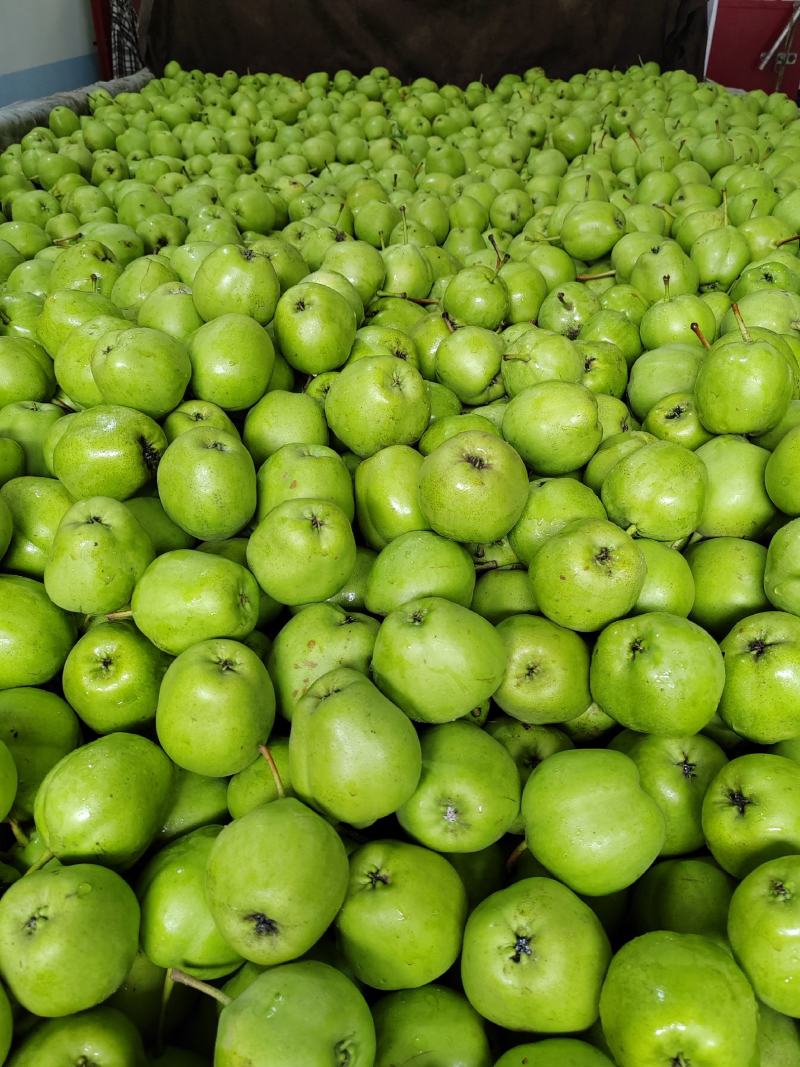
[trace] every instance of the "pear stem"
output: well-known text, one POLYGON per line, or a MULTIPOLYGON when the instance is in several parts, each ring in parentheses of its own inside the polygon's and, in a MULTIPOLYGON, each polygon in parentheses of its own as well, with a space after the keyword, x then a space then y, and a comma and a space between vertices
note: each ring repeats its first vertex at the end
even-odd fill
POLYGON ((576 280, 582 282, 612 278, 616 276, 616 270, 610 270, 594 274, 589 273, 576 275, 576 280))
POLYGON ((508 871, 512 871, 520 857, 527 849, 527 845, 524 837, 523 840, 515 847, 506 860, 506 868, 508 871))
POLYGON ((526 569, 525 565, 521 563, 511 563, 502 565, 498 564, 497 560, 490 560, 483 562, 476 561, 474 565, 477 572, 494 571, 500 571, 507 572, 526 569))
POLYGON ((266 744, 259 745, 259 752, 268 763, 274 782, 278 796, 282 799, 287 795, 278 769, 271 752, 266 744))
POLYGON ((701 328, 697 322, 692 322, 689 327, 706 350, 710 349, 711 345, 705 336, 701 328))
POLYGON ((669 206, 663 203, 658 203, 654 205, 654 206, 663 211, 673 219, 677 219, 678 215, 674 212, 673 212, 669 206))
POLYGON ((728 201, 727 190, 723 188, 722 193, 723 223, 723 227, 728 225, 728 201))
POLYGON ((497 275, 502 267, 507 261, 509 257, 507 253, 501 252, 496 240, 494 234, 490 234, 488 239, 494 250, 496 255, 495 275, 497 275))
POLYGON ((752 341, 752 338, 742 316, 738 303, 733 302, 731 306, 731 309, 735 317, 743 340, 748 343, 752 341))
POLYGON ((403 203, 400 208, 403 232, 403 244, 407 245, 408 243, 407 216, 406 207, 403 203))
POLYGON ((16 819, 10 817, 6 820, 5 820, 11 831, 17 844, 24 848, 28 846, 30 842, 28 837, 23 830, 16 819))
POLYGON ((173 983, 179 983, 211 997, 224 1006, 230 1005, 232 998, 216 987, 208 983, 195 978, 176 968, 169 968, 168 975, 173 983))
POLYGON ((800 240, 800 234, 795 234, 776 243, 776 247, 781 247, 787 244, 800 240))
POLYGON ((448 329, 451 333, 455 331, 457 327, 455 323, 452 319, 447 312, 443 312, 442 317, 448 329))
POLYGON ((171 997, 175 984, 174 978, 169 970, 166 970, 160 1002, 155 1047, 156 1054, 160 1054, 163 1050, 166 1024, 166 1015, 171 997))
POLYGON ((437 305, 439 301, 427 298, 416 298, 410 297, 406 292, 395 292, 380 290, 377 295, 382 297, 402 299, 424 307, 437 305))
POLYGON ((629 136, 638 150, 641 151, 641 146, 636 136, 633 131, 631 126, 627 126, 627 131, 629 136))
POLYGON ((107 613, 105 617, 107 621, 111 622, 128 620, 133 618, 133 612, 129 609, 123 609, 111 613, 107 613))
POLYGON ((636 524, 631 524, 626 528, 626 532, 632 539, 637 534, 638 528, 636 524))
POLYGON ((54 398, 50 401, 56 406, 67 412, 72 413, 76 412, 77 409, 73 406, 60 399, 54 398))
POLYGON ((41 869, 54 858, 53 851, 47 850, 33 863, 32 863, 24 873, 23 877, 37 872, 41 869))
POLYGON ((664 285, 665 293, 664 298, 666 302, 670 300, 670 274, 665 274, 662 279, 664 285))

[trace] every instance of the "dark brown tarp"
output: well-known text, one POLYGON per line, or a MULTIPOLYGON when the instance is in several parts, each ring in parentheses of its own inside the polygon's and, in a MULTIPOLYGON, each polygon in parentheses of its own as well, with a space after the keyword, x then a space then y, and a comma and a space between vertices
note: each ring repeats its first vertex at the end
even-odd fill
POLYGON ((701 76, 706 42, 706 0, 419 0, 151 0, 145 58, 158 71, 169 58, 176 58, 186 67, 214 71, 278 71, 301 78, 311 71, 345 68, 362 75, 375 65, 384 65, 405 82, 421 75, 462 85, 481 76, 491 84, 503 73, 540 65, 552 76, 562 77, 593 67, 626 67, 642 59, 659 61, 664 69, 681 66, 701 76))

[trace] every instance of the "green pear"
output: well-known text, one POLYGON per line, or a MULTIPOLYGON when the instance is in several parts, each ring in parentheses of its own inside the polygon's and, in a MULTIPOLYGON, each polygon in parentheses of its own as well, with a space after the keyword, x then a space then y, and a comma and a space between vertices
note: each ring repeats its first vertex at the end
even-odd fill
POLYGON ((9 481, 24 474, 25 470, 25 453, 20 443, 8 437, 0 438, 0 489, 9 481))
POLYGON ((377 686, 415 721, 442 723, 462 717, 493 694, 503 679, 506 661, 506 652, 501 638, 493 626, 471 610, 439 597, 424 597, 408 602, 385 618, 378 632, 372 657, 372 671, 377 686))
POLYGON ((196 330, 189 342, 189 355, 192 362, 192 392, 197 398, 219 404, 225 411, 243 411, 250 408, 266 393, 275 360, 275 352, 270 336, 254 319, 244 315, 221 315, 196 330))
POLYGON ((748 616, 735 624, 720 644, 725 660, 725 685, 719 707, 719 714, 727 725, 742 737, 763 744, 790 741, 800 734, 800 722, 796 713, 797 701, 795 688, 800 680, 796 667, 795 649, 800 638, 800 618, 785 612, 760 612, 748 616))
POLYGON ((724 435, 715 437, 699 447, 694 454, 707 466, 708 478, 704 510, 697 531, 703 538, 732 537, 756 539, 760 537, 777 514, 764 486, 764 471, 771 453, 739 436, 724 435))
POLYGON ((764 577, 764 590, 772 605, 779 609, 797 614, 800 607, 800 584, 797 576, 800 563, 800 520, 795 519, 781 527, 773 536, 768 547, 764 577))
POLYGON ((696 933, 711 937, 725 937, 731 896, 736 884, 733 878, 725 872, 708 855, 663 860, 653 865, 633 888, 631 896, 631 910, 632 930, 637 934, 657 930, 669 930, 679 933, 696 933))
POLYGON ((11 1067, 36 1067, 43 1064, 91 1062, 90 1057, 96 1062, 111 1067, 145 1067, 146 1059, 140 1035, 133 1023, 120 1010, 107 1006, 101 1006, 63 1018, 41 1022, 24 1039, 8 1062, 11 1067))
POLYGON ((157 557, 138 581, 131 600, 134 621, 139 630, 157 647, 174 656, 198 642, 213 637, 245 638, 254 629, 258 619, 259 593, 256 581, 246 567, 220 556, 189 550, 176 550, 157 557))
POLYGON ((16 440, 21 446, 25 455, 25 474, 32 476, 46 476, 52 473, 48 461, 48 444, 57 424, 67 422, 69 417, 65 417, 64 409, 55 404, 32 401, 21 401, 8 404, 0 409, 0 435, 16 440))
POLYGON ((761 752, 739 756, 722 766, 706 791, 702 809, 702 827, 708 849, 721 867, 736 878, 742 878, 759 865, 774 858, 798 851, 800 845, 800 765, 782 755, 761 752))
POLYGON ((619 1067, 637 1067, 646 1062, 682 1063, 703 1062, 749 1067, 756 1062, 757 1004, 749 983, 724 947, 701 935, 657 931, 629 941, 613 958, 603 986, 600 1002, 602 1030, 619 1067))
POLYGON ((217 926, 230 947, 249 961, 269 966, 295 959, 311 948, 332 922, 345 898, 348 874, 347 855, 339 835, 325 820, 295 798, 284 798, 259 806, 225 827, 215 840, 207 864, 206 898, 217 926))
POLYGON ((797 1026, 796 1020, 778 1012, 759 1001, 758 1008, 758 1048, 762 1063, 772 1062, 783 1067, 796 1067, 800 1062, 800 1033, 797 1026))
POLYGON ((553 753, 535 768, 523 791, 522 808, 527 844, 534 856, 554 875, 577 892, 595 896, 611 893, 634 883, 648 868, 662 849, 666 832, 664 817, 656 803, 642 788, 636 764, 621 752, 596 749, 574 749, 553 753))
POLYGON ((364 539, 371 548, 379 550, 399 535, 410 531, 430 529, 429 524, 421 509, 418 483, 423 460, 420 453, 406 445, 395 445, 383 449, 359 464, 355 473, 355 496, 358 525, 364 539), (387 483, 392 486, 392 493, 386 491, 387 483))
POLYGON ((128 604, 135 584, 154 557, 153 546, 148 536, 123 503, 109 497, 92 497, 75 503, 63 517, 56 533, 44 574, 45 589, 53 603, 69 611, 90 614, 113 612, 128 604))
POLYGON ((331 818, 358 827, 369 826, 378 819, 392 814, 410 799, 419 782, 422 765, 420 746, 415 729, 404 713, 383 695, 363 673, 342 666, 323 675, 311 685, 294 709, 289 745, 289 771, 293 787, 301 798, 331 818))
POLYGON ((725 683, 725 665, 718 645, 701 627, 685 618, 662 612, 650 612, 612 623, 603 630, 593 650, 590 677, 591 692, 595 701, 620 724, 638 732, 673 736, 695 733, 707 725, 717 709, 725 683))
POLYGON ((0 818, 5 819, 14 806, 18 787, 18 771, 12 754, 4 742, 0 739, 0 818))
POLYGON ((367 674, 378 628, 378 623, 367 615, 350 612, 334 604, 313 604, 303 608, 287 622, 277 634, 267 663, 276 689, 279 710, 286 719, 291 720, 298 704, 313 682, 329 671, 339 667, 348 667, 367 674))
POLYGON ((127 499, 126 505, 148 535, 152 543, 156 555, 174 550, 194 547, 195 539, 170 519, 158 497, 138 496, 127 499))
POLYGON ((182 529, 201 540, 221 540, 236 534, 250 521, 256 509, 256 481, 254 465, 249 454, 238 438, 223 431, 198 427, 180 435, 166 449, 158 467, 158 490, 165 512, 182 529))
POLYGON ((241 965, 242 959, 225 941, 216 926, 206 901, 205 886, 206 868, 213 844, 220 830, 220 826, 205 826, 182 836, 156 853, 148 862, 137 878, 136 889, 141 908, 141 944, 149 959, 159 967, 180 969, 200 979, 213 979, 229 974, 241 965))
POLYGON ((220 407, 205 400, 191 399, 181 402, 163 421, 163 428, 167 438, 170 443, 183 433, 199 427, 204 427, 209 430, 222 430, 238 438, 238 430, 227 414, 220 407))
POLYGON ((727 929, 733 951, 760 1000, 773 1010, 795 1018, 798 1014, 798 996, 794 984, 798 955, 798 940, 796 914, 798 905, 795 891, 800 865, 797 855, 785 855, 768 861, 749 873, 736 888, 731 899, 727 929))
POLYGON ((386 990, 419 988, 437 979, 452 966, 459 954, 467 908, 466 893, 462 882, 452 865, 439 854, 402 841, 378 840, 364 845, 355 851, 350 858, 350 877, 345 901, 336 919, 339 941, 347 961, 357 979, 375 989, 386 990))
POLYGON ((491 1059, 484 1021, 461 994, 442 985, 431 984, 417 989, 401 990, 382 997, 373 1007, 377 1044, 375 1067, 391 1067, 395 1064, 411 1062, 422 1063, 435 1057, 467 1067, 490 1067, 491 1059))
POLYGON ((172 787, 166 811, 155 839, 155 843, 165 843, 203 826, 227 821, 227 782, 218 778, 201 775, 176 767, 174 771, 172 787))
POLYGON ((610 519, 629 532, 660 541, 677 541, 692 534, 702 518, 708 474, 702 462, 694 453, 680 445, 658 440, 622 458, 612 469, 602 483, 601 498, 610 519))
POLYGON ((458 852, 475 852, 494 844, 509 830, 519 813, 519 776, 513 760, 503 745, 472 722, 450 722, 430 728, 422 737, 422 772, 413 795, 397 810, 397 818, 404 830, 422 844, 437 851, 458 852))
POLYGON ((460 973, 465 992, 473 1007, 485 1018, 509 1030, 548 1033, 576 1032, 589 1028, 597 1018, 601 987, 612 950, 598 917, 570 889, 551 878, 526 878, 485 898, 470 915, 465 931, 460 973))
POLYGON ((628 533, 605 519, 574 519, 545 541, 530 564, 529 575, 535 599, 541 612, 553 622, 565 627, 585 632, 600 630, 614 619, 627 614, 633 607, 641 591, 646 575, 646 560, 628 533))
POLYGON ((260 522, 272 509, 286 501, 304 497, 328 500, 340 507, 351 522, 354 516, 354 503, 352 478, 340 456, 326 445, 288 444, 280 448, 267 458, 258 471, 257 480, 258 502, 257 518, 260 522))
POLYGON ((591 459, 603 437, 598 412, 598 404, 594 394, 582 384, 551 380, 532 385, 516 394, 509 403, 503 418, 502 429, 504 439, 514 447, 530 469, 541 475, 562 475, 581 468, 591 459))
POLYGON ((499 623, 496 630, 505 644, 507 657, 505 676, 493 697, 496 704, 507 714, 526 723, 549 723, 566 721, 580 715, 591 703, 589 688, 589 653, 584 639, 579 635, 538 616, 517 614, 499 623))
POLYGON ((309 960, 273 968, 262 974, 223 1009, 219 1023, 214 1056, 216 1067, 236 1067, 243 1062, 257 1063, 266 1067, 290 1067, 301 1062, 306 1067, 328 1067, 334 1056, 350 1067, 372 1067, 375 1061, 375 1031, 368 1006, 354 983, 336 969, 324 963, 309 960), (273 1005, 270 1011, 264 1011, 264 1004, 273 1005))
POLYGON ((269 391, 250 407, 244 422, 243 439, 257 467, 285 444, 328 445, 329 434, 322 405, 307 393, 293 393, 280 389, 269 391))
POLYGON ((30 476, 12 478, 0 488, 0 496, 9 508, 13 523, 12 534, 4 560, 5 569, 33 578, 41 579, 58 525, 72 504, 72 498, 56 479, 30 476))
POLYGON ((0 389, 0 407, 19 401, 49 401, 54 394, 56 382, 52 359, 41 345, 30 338, 7 336, 0 336, 0 367, 3 373, 3 385, 0 389))
POLYGON ((29 1011, 46 1018, 64 1017, 94 1006, 107 999, 123 982, 137 952, 140 914, 135 895, 121 877, 109 869, 92 864, 79 863, 71 866, 56 866, 32 873, 10 886, 0 901, 0 973, 16 999, 29 1011))
POLYGON ((64 611, 50 602, 43 584, 30 578, 0 573, 0 601, 3 605, 3 613, 0 619, 0 645, 4 652, 0 666, 0 689, 46 683, 60 670, 75 639, 75 627, 73 619, 64 611))
POLYGON ((126 265, 111 289, 110 298, 114 305, 122 312, 136 311, 150 293, 160 286, 178 280, 177 274, 161 256, 147 255, 137 259, 126 265))
POLYGON ((192 285, 195 306, 205 322, 230 313, 252 316, 259 324, 265 324, 273 318, 280 293, 278 278, 267 255, 234 244, 220 245, 203 259, 194 277, 192 285))
POLYGON ((636 614, 648 612, 666 612, 684 617, 691 613, 695 602, 695 584, 691 568, 686 558, 679 551, 663 542, 639 537, 637 546, 645 559, 647 568, 645 581, 633 609, 636 614))
POLYGON ((325 400, 325 415, 331 430, 344 445, 361 457, 368 457, 391 445, 413 445, 422 435, 430 418, 430 401, 421 375, 414 367, 392 356, 369 356, 348 364, 334 380, 325 400))
POLYGON ((247 551, 247 561, 261 588, 281 604, 296 606, 326 599, 342 587, 352 571, 356 560, 356 546, 353 531, 346 515, 339 506, 324 499, 299 498, 288 500, 274 508, 263 518, 251 535, 247 551))
POLYGON ((274 721, 275 699, 271 680, 266 668, 255 652, 239 642, 225 639, 210 639, 193 645, 180 653, 167 669, 161 683, 156 714, 156 728, 160 744, 173 762, 184 769, 210 777, 226 777, 244 769, 257 754, 259 745, 266 743, 274 721))
POLYGON ((523 461, 513 447, 495 435, 472 430, 464 432, 442 443, 424 459, 419 472, 419 502, 424 516, 436 532, 457 541, 488 543, 506 535, 522 515, 528 493, 528 476, 523 461))
POLYGON ((800 503, 797 496, 795 467, 798 449, 799 429, 796 425, 786 433, 773 450, 765 469, 765 484, 771 500, 784 513, 794 517, 800 514, 800 503))
POLYGON ((98 340, 91 357, 91 372, 105 405, 120 405, 137 410, 154 419, 162 418, 175 408, 182 400, 191 375, 191 365, 186 347, 181 341, 162 331, 141 326, 105 335, 98 340))
POLYGON ((504 1053, 495 1063, 495 1067, 613 1067, 612 1063, 602 1052, 583 1041, 569 1038, 550 1038, 530 1044, 518 1045, 504 1053))
POLYGON ((120 732, 108 735, 77 748, 65 756, 48 772, 37 793, 34 810, 36 824, 48 849, 65 862, 97 861, 111 868, 124 869, 132 865, 148 848, 162 822, 172 783, 172 764, 157 745, 138 735, 120 732))
POLYGON ((480 575, 476 583, 471 605, 471 609, 495 625, 512 615, 536 612, 537 607, 526 570, 518 569, 505 571, 489 569, 480 575))
POLYGON ((165 436, 160 427, 147 414, 116 405, 99 405, 76 414, 56 446, 53 457, 53 472, 74 499, 103 495, 123 501, 136 493, 150 481, 167 444, 165 436))
MULTIPOLYGON (((109 1007, 116 1008, 135 1024, 145 1040, 156 1034, 166 982, 166 972, 145 956, 140 945, 123 983, 107 1001, 109 1007)), ((187 986, 173 987, 166 1007, 165 1024, 172 1027, 173 1023, 186 1013, 187 1002, 192 996, 187 986)))
POLYGON ((64 665, 62 684, 65 695, 84 723, 96 733, 103 734, 119 731, 135 731, 144 727, 155 719, 159 687, 169 661, 168 657, 158 649, 128 621, 100 622, 89 630, 73 646, 64 665))
POLYGON ((40 784, 50 769, 64 756, 75 748, 79 741, 79 721, 70 706, 58 695, 42 689, 23 687, 0 690, 0 738, 13 758, 17 779, 12 815, 17 819, 26 820, 32 815, 35 796, 40 784))
POLYGON ((429 596, 438 596, 466 607, 470 606, 475 585, 475 570, 472 559, 463 547, 431 531, 411 531, 392 540, 378 555, 370 571, 366 589, 366 603, 368 610, 375 614, 386 615, 402 606, 407 601, 429 596))

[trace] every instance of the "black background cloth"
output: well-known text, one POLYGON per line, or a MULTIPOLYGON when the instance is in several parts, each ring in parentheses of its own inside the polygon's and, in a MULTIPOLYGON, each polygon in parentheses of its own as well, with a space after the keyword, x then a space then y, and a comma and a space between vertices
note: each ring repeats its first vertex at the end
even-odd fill
POLYGON ((157 72, 173 57, 186 67, 221 73, 226 69, 285 73, 301 79, 310 71, 348 69, 359 75, 380 64, 406 82, 420 75, 461 85, 479 77, 492 84, 505 72, 521 72, 531 66, 542 66, 550 76, 562 77, 594 67, 624 68, 640 60, 657 60, 664 69, 680 67, 702 76, 706 37, 706 0, 410 0, 153 0, 147 30, 146 59, 157 72))

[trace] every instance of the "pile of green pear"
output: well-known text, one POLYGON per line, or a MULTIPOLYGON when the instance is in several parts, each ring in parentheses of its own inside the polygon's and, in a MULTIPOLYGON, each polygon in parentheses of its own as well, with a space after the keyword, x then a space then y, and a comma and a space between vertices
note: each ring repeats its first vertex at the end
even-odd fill
POLYGON ((138 94, 93 92, 87 116, 60 107, 0 156, 0 1065, 36 1067, 799 1067, 800 1041, 800 111, 784 94, 737 93, 652 64, 551 80, 539 68, 462 88, 421 78, 406 86, 380 66, 365 75, 208 74, 171 64, 138 94))

